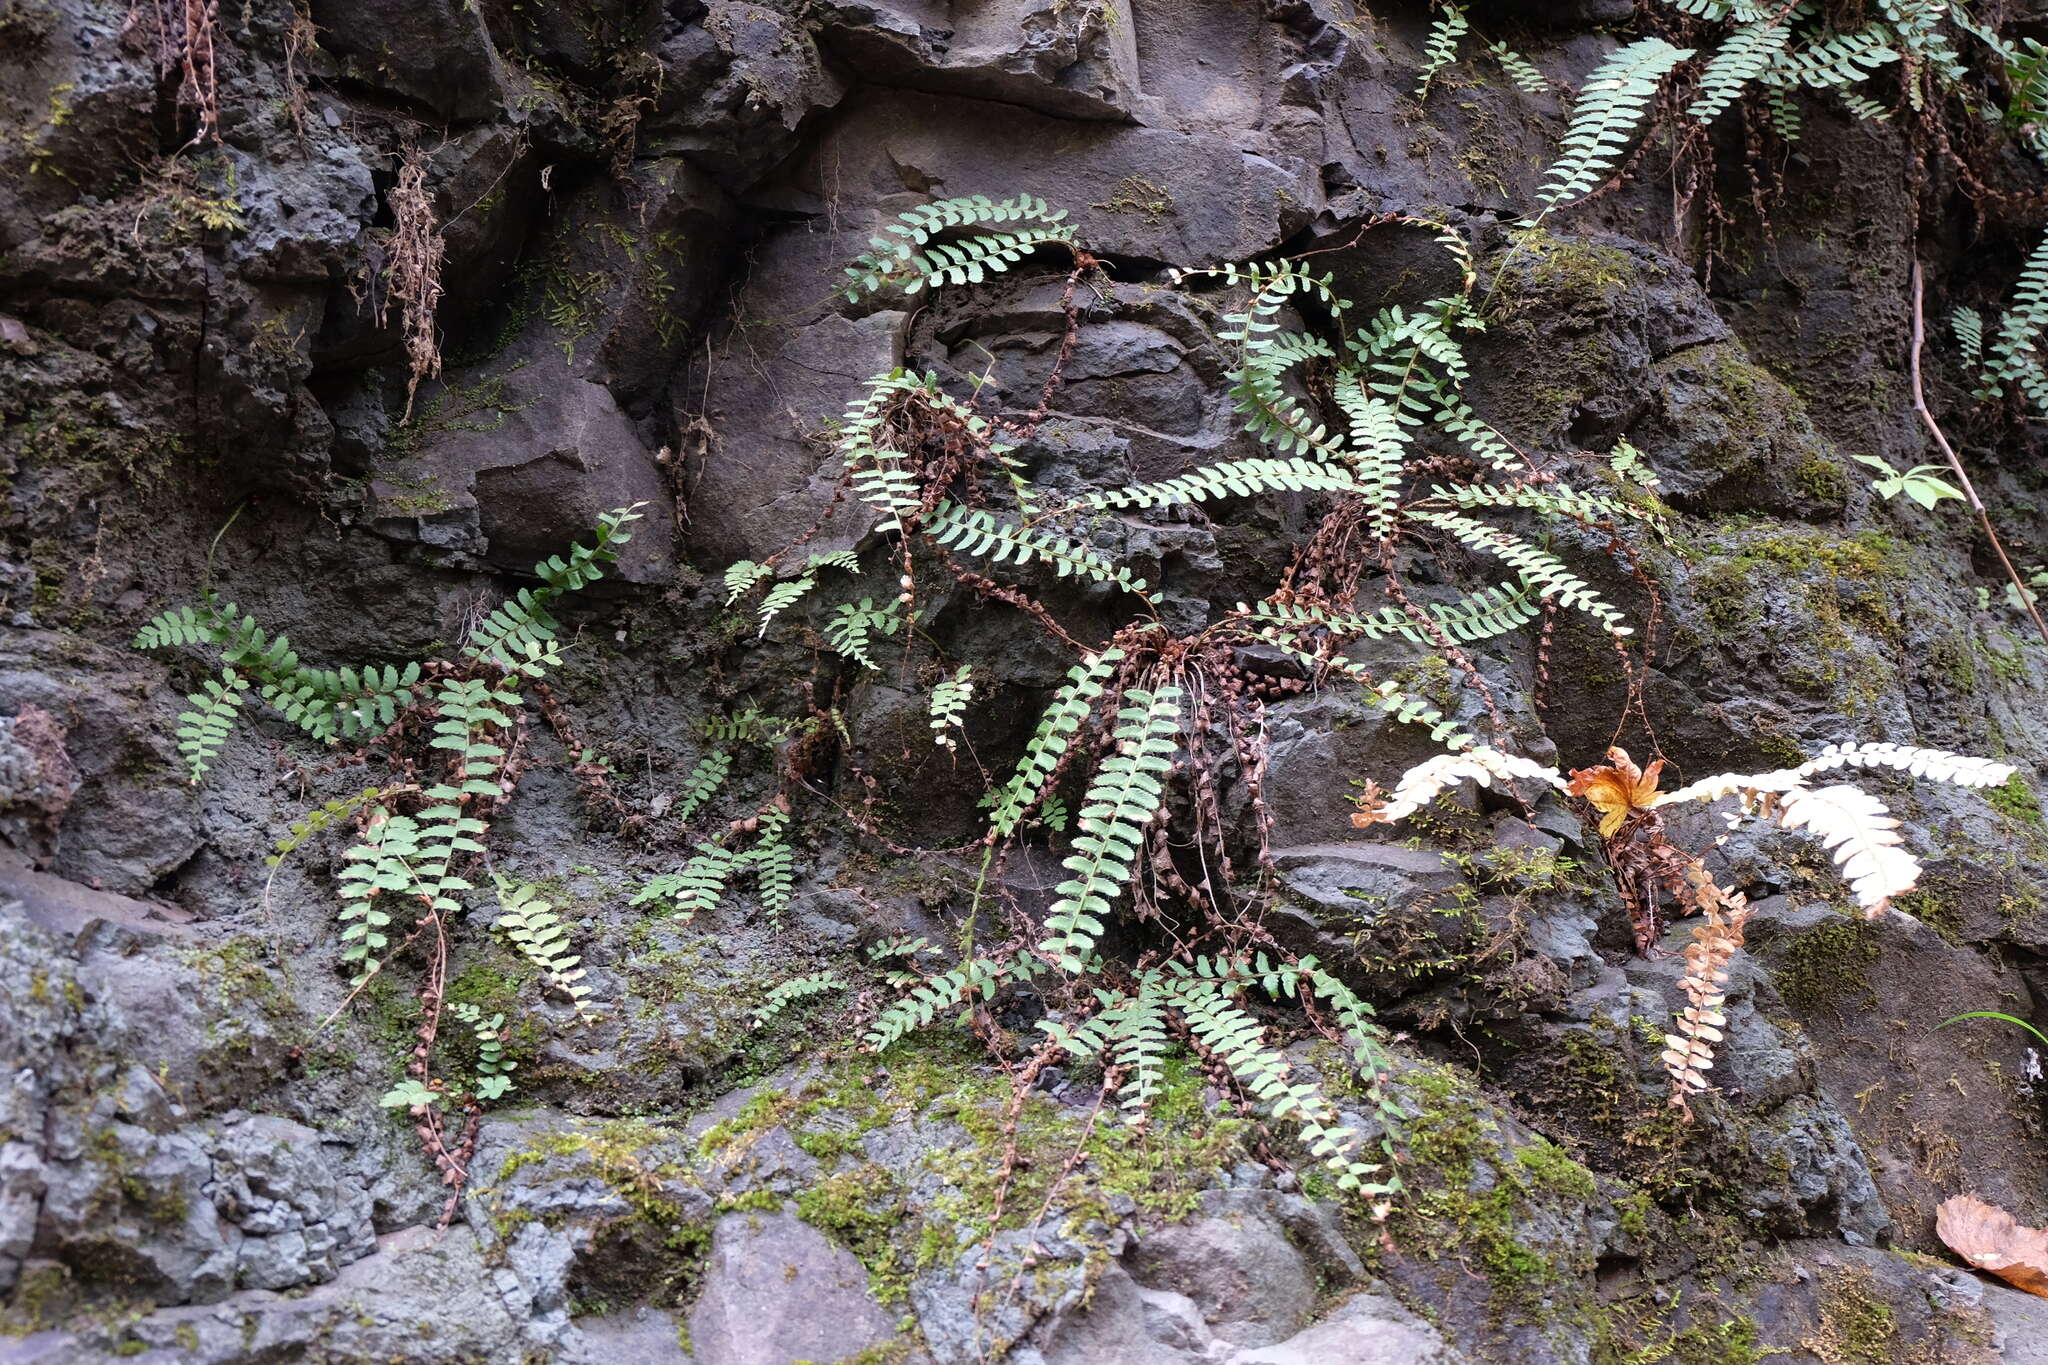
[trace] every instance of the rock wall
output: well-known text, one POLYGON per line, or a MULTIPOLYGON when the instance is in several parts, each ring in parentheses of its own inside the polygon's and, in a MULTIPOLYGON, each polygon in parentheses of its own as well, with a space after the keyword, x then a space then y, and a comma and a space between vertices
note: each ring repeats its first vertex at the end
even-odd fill
MULTIPOLYGON (((13 1361, 162 1360, 1096 1362, 2024 1362, 2048 1359, 2042 1306, 1947 1264, 1932 1209, 1963 1190, 2048 1224, 2041 1065, 2016 1030, 1941 1020, 1983 1008, 2048 1022, 2048 831, 2032 791, 2048 764, 2048 666, 1967 518, 1876 499, 1853 455, 1929 459, 1905 379, 1911 261, 1927 263, 1932 312, 2002 298, 2039 229, 2039 169, 1995 148, 1975 200, 1899 126, 1823 112, 1753 197, 1739 148, 1723 148, 1715 238, 1655 146, 1621 185, 1515 239, 1579 81, 1617 42, 1629 5, 1475 6, 1556 84, 1530 96, 1475 58, 1414 99, 1425 7, 1379 0, 590 0, 546 6, 499 0, 254 0, 219 12, 216 139, 201 141, 173 14, 98 0, 0 0, 0 1026, 13 1076, 0 1100, 0 1277, 13 1361), (1223 293, 1170 287, 1175 270, 1316 248, 1351 299, 1414 303, 1456 283, 1427 234, 1365 222, 1410 213, 1455 226, 1496 280, 1487 333, 1472 343, 1474 405, 1533 453, 1642 449, 1673 513, 1635 579, 1563 537, 1574 564, 1656 631, 1642 701, 1658 747, 1687 775, 1772 767, 1828 743, 1888 738, 2005 758, 2024 776, 1996 794, 1904 787, 1892 798, 1929 873, 1898 915, 1862 922, 1812 844, 1783 832, 1738 835, 1716 865, 1757 903, 1713 1101, 1689 1124, 1666 1106, 1658 1055, 1682 963, 1638 955, 1597 843, 1571 808, 1473 801, 1414 846, 1353 837, 1352 782, 1391 778, 1429 750, 1338 686, 1302 691, 1269 710, 1275 938, 1337 964, 1399 1031, 1408 1192, 1387 1220, 1303 1182, 1195 1067, 1176 1069, 1146 1133, 1092 1123, 1093 1086, 1048 1074, 1006 1127, 1011 1084, 980 1044, 936 1039, 878 1058, 828 1048, 878 996, 749 1025, 767 987, 904 933, 953 942, 977 869, 955 852, 981 832, 980 776, 930 740, 917 666, 874 682, 833 667, 793 628, 750 646, 714 575, 802 538, 895 573, 836 495, 830 429, 870 374, 904 364, 999 413, 1032 408, 1060 349, 1062 276, 1027 264, 977 290, 848 304, 840 271, 886 218, 936 195, 1043 195, 1106 265, 1047 419, 1015 454, 1042 486, 1078 492, 1263 453, 1229 405, 1223 293), (266 721, 241 727, 203 786, 189 786, 171 732, 203 660, 127 648, 149 615, 215 589, 325 664, 434 656, 610 507, 646 504, 616 575, 562 612, 575 643, 556 685, 632 820, 594 815, 564 745, 540 725, 489 856, 567 909, 604 1017, 584 1029, 479 922, 452 962, 449 997, 505 1014, 518 1092, 485 1117, 455 1226, 410 1130, 378 1105, 412 1039, 403 987, 350 991, 332 920, 338 844, 263 866, 291 820, 380 776, 266 721), (846 748, 809 778, 797 901, 778 921, 744 892, 688 924, 629 903, 689 842, 664 816, 702 752, 698 726, 751 702, 788 714, 830 697, 846 748), (440 372, 409 395, 403 308, 387 295, 396 187, 407 158, 421 166, 441 239, 440 372)), ((1299 496, 1124 518, 1107 548, 1150 581, 1176 630, 1268 592, 1308 525, 1299 496)), ((1630 684, 1599 635, 1570 629, 1475 647, 1525 753, 1581 766, 1611 742, 1630 684)), ((974 753, 1006 764, 1071 660, 1004 610, 955 599, 928 643, 975 666, 974 753)), ((2016 549, 2044 556, 2044 464, 2028 429, 1980 406, 1937 346, 1933 394, 2016 549)), ((1484 708, 1401 648, 1361 659, 1435 687, 1469 725, 1484 708)), ((1061 876, 1042 847, 1005 866, 1025 903, 1061 876)), ((1060 599, 1076 631, 1120 623, 1102 593, 1060 599)), ((757 754, 736 780, 759 801, 777 760, 757 754)), ((1305 1074, 1338 1072, 1306 1041, 1290 1053, 1305 1074)))

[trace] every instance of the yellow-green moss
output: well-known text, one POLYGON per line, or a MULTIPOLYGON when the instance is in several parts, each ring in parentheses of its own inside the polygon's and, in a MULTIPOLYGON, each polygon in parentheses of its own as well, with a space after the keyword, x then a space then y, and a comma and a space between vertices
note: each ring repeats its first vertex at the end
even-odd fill
POLYGON ((2016 772, 2005 784, 1985 791, 1985 799, 1993 808, 2008 819, 2037 826, 2044 822, 2040 805, 2030 786, 2016 772))
POLYGON ((1871 921, 1843 916, 1809 930, 1789 942, 1772 960, 1772 978, 1785 1002, 1803 1015, 1829 1008, 1849 993, 1871 994, 1867 969, 1880 953, 1877 928, 1871 921))

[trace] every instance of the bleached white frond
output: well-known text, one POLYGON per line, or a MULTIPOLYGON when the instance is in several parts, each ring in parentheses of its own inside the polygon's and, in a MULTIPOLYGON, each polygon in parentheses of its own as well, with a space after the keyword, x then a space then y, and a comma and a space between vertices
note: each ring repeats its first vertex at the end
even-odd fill
POLYGON ((1386 803, 1370 814, 1370 823, 1390 823, 1414 814, 1443 792, 1468 779, 1482 786, 1491 786, 1496 777, 1504 782, 1519 778, 1540 780, 1562 791, 1566 782, 1556 769, 1516 755, 1480 746, 1459 752, 1437 755, 1416 765, 1403 775, 1386 803))
POLYGON ((2010 780, 2018 770, 2012 765, 1974 756, 1884 742, 1874 742, 1852 745, 1828 745, 1820 754, 1795 770, 1805 776, 1842 767, 1888 767, 1903 770, 1911 775, 1973 787, 2000 787, 2010 780))
POLYGON ((1773 816, 1785 829, 1807 829, 1826 845, 1868 918, 1882 913, 1894 897, 1914 889, 1922 866, 1901 844, 1898 821, 1876 797, 1845 783, 1814 789, 1795 789, 1774 805, 1773 816))
POLYGON ((1709 803, 1731 795, 1743 795, 1750 798, 1769 793, 1783 793, 1805 785, 1805 776, 1800 770, 1782 769, 1758 774, 1723 773, 1708 777, 1669 792, 1660 794, 1650 804, 1654 808, 1694 801, 1709 803))

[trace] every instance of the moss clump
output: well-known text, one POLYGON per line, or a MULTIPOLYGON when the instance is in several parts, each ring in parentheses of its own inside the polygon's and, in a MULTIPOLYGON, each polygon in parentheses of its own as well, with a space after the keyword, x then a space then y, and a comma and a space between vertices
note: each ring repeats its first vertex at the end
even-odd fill
POLYGON ((835 1175, 796 1195, 798 1217, 828 1233, 854 1253, 869 1273, 871 1294, 884 1305, 900 1302, 908 1296, 909 1278, 905 1251, 893 1235, 909 1216, 906 1201, 896 1181, 878 1165, 868 1163, 835 1175))
POLYGON ((1784 1002, 1804 1016, 1833 1006, 1846 994, 1853 992, 1872 997, 1868 976, 1869 964, 1879 956, 1878 932, 1873 922, 1844 916, 1810 930, 1791 941, 1772 963, 1772 978, 1784 1002))
POLYGON ((1581 1208, 1598 1196, 1592 1173, 1546 1139, 1514 1148, 1471 1090, 1448 1068, 1424 1067, 1403 1076, 1417 1112, 1409 1132, 1409 1162, 1403 1173, 1412 1194, 1389 1224, 1398 1244, 1431 1259, 1455 1259, 1482 1272, 1491 1282, 1490 1311, 1497 1321, 1535 1321, 1552 1313, 1558 1293, 1593 1270, 1565 1252, 1541 1248, 1531 1236, 1545 1207, 1561 1210, 1581 1208))
POLYGON ((1988 790, 1985 794, 1986 800, 1995 810, 2008 819, 2036 826, 2043 825, 2043 816, 2039 802, 2029 785, 2016 773, 2002 786, 1988 790))
POLYGON ((1813 501, 1838 508, 1846 502, 1849 486, 1846 473, 1839 465, 1818 454, 1810 456, 1795 467, 1791 475, 1792 482, 1799 492, 1813 501))
POLYGON ((1112 214, 1143 214, 1149 222, 1157 223, 1175 211, 1175 201, 1168 190, 1140 176, 1130 175, 1119 181, 1106 201, 1090 205, 1093 209, 1112 214))
POLYGON ((1834 1275, 1823 1286, 1820 1302, 1821 1323, 1818 1331, 1799 1344, 1829 1365, 1893 1365, 1898 1359, 1898 1329, 1892 1308, 1877 1296, 1869 1272, 1857 1268, 1834 1275))
POLYGON ((1694 1325, 1673 1336, 1669 1348, 1668 1359, 1672 1365, 1758 1365, 1769 1356, 1782 1353, 1765 1349, 1759 1346, 1757 1324, 1749 1318, 1738 1317, 1710 1326, 1694 1325))

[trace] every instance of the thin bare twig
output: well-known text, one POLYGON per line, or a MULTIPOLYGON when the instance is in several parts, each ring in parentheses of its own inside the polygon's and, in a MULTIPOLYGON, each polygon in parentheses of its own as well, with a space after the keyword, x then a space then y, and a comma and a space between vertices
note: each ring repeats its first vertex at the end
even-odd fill
POLYGON ((2048 626, 2035 604, 2032 593, 2010 559, 1957 453, 1946 437, 1927 404, 1922 384, 1921 357, 1924 341, 1923 274, 1921 264, 1915 259, 1912 271, 1913 301, 1910 376, 1914 407, 1942 452, 2015 589, 2018 599, 2034 623, 2044 642, 2048 644, 2048 626))

